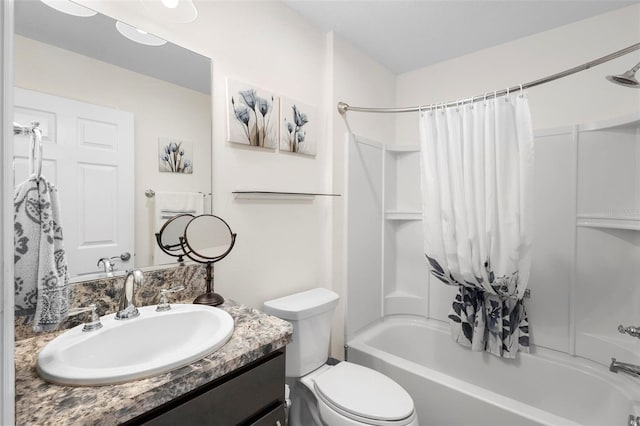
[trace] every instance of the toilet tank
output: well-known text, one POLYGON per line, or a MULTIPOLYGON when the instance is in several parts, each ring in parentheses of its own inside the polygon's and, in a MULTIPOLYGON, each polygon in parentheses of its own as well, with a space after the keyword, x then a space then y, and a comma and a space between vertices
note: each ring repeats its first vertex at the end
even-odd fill
POLYGON ((286 377, 301 377, 323 365, 327 360, 329 348, 331 325, 334 310, 338 302, 339 296, 330 290, 322 288, 318 288, 302 292, 265 302, 262 309, 266 313, 288 321, 293 324, 293 334, 291 343, 287 346, 286 355, 286 377))

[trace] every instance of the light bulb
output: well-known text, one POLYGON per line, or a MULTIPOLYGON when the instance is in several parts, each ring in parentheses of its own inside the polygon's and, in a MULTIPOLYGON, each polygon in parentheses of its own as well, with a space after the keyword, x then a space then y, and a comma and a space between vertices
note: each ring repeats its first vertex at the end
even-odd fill
POLYGON ((166 7, 172 9, 176 8, 178 6, 179 2, 179 0, 161 0, 162 4, 166 7))

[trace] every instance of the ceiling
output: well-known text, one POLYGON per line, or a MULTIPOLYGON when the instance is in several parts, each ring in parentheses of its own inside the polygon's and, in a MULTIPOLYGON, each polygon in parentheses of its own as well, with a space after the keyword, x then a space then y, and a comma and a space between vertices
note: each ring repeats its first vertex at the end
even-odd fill
MULTIPOLYGON (((640 0, 553 0, 549 1, 535 0, 325 0, 283 0, 285 4, 323 31, 333 31, 395 73, 402 73, 503 43, 633 4, 639 4, 640 0)), ((210 64, 208 59, 169 43, 161 47, 150 48, 129 41, 116 32, 112 20, 99 14, 91 18, 77 18, 57 12, 38 1, 17 1, 15 7, 16 33, 159 78, 206 93, 210 91, 210 64)), ((200 2, 221 0, 196 0, 200 2)))
POLYGON ((470 0, 333 0, 283 0, 286 4, 308 20, 325 31, 332 31, 395 73, 399 74, 523 37, 548 30, 626 6, 640 3, 640 0, 630 1, 606 0, 554 0, 550 1, 514 0, 506 1, 470 0))

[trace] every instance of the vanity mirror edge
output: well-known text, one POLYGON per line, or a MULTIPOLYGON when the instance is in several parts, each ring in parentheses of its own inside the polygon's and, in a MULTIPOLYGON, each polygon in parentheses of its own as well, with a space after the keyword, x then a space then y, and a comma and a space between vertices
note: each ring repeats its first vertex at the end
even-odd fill
MULTIPOLYGON (((13 274, 13 256, 8 255, 14 251, 13 242, 13 215, 12 206, 13 188, 11 167, 5 167, 13 157, 13 148, 11 144, 3 143, 0 152, 0 160, 2 164, 2 174, 0 178, 0 192, 2 196, 2 208, 0 215, 2 225, 1 236, 0 255, 2 259, 2 279, 0 279, 0 289, 2 296, 2 328, 0 335, 0 424, 12 424, 15 418, 14 397, 15 393, 14 352, 14 316, 13 307, 14 303, 13 274)), ((0 3, 0 22, 2 22, 0 41, 1 60, 0 75, 1 80, 0 87, 2 140, 7 141, 12 137, 13 95, 13 70, 12 66, 13 50, 13 0, 5 0, 0 3)))

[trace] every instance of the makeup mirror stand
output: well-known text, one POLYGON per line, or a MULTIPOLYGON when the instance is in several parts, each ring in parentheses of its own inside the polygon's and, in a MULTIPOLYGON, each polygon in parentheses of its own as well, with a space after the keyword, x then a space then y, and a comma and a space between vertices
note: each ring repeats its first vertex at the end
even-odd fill
POLYGON ((213 262, 210 261, 206 263, 206 292, 198 296, 193 302, 195 304, 202 304, 212 306, 217 306, 224 303, 224 298, 219 294, 213 292, 213 262))
POLYGON ((214 292, 213 275, 213 263, 218 261, 227 256, 235 244, 236 234, 232 232, 231 237, 231 243, 229 247, 222 255, 210 258, 203 257, 202 259, 192 256, 193 252, 189 252, 184 237, 180 237, 180 242, 187 257, 198 263, 206 264, 206 276, 205 281, 206 285, 205 292, 194 299, 193 304, 202 304, 210 306, 217 306, 224 303, 224 298, 219 294, 214 292))

